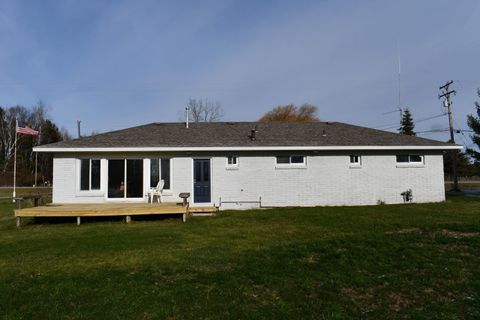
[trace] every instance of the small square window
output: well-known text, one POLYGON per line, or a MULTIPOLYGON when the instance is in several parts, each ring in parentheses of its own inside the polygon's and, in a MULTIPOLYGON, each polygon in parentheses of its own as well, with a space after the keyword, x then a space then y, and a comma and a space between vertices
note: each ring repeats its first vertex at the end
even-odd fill
POLYGON ((399 163, 408 163, 409 161, 409 155, 397 155, 396 157, 396 161, 399 163))
POLYGON ((360 165, 360 156, 358 155, 350 155, 350 164, 359 165, 360 165))
POLYGON ((230 166, 237 166, 238 164, 238 160, 236 156, 228 156, 227 159, 227 165, 230 166))

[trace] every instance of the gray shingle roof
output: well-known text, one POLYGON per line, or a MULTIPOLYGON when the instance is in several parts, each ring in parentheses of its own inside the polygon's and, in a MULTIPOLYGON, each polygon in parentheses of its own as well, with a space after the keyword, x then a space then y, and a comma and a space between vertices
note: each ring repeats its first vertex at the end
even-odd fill
POLYGON ((253 122, 214 122, 210 123, 191 123, 187 130, 184 123, 153 123, 111 132, 85 137, 78 139, 39 146, 38 149, 61 148, 97 148, 156 147, 270 147, 287 146, 291 147, 300 146, 304 147, 311 146, 426 146, 448 147, 453 145, 444 142, 399 134, 337 122, 314 122, 310 123, 280 122, 257 123, 253 122), (251 130, 256 127, 256 138, 253 142, 249 137, 251 130))

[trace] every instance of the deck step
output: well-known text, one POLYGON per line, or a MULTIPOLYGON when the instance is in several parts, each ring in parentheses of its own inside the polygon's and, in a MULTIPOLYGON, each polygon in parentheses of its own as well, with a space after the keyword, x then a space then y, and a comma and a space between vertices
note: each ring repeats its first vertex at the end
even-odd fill
POLYGON ((207 214, 214 215, 218 210, 218 208, 213 206, 209 207, 190 207, 189 206, 188 211, 192 216, 199 215, 209 215, 207 214))
POLYGON ((203 217, 212 216, 216 216, 216 212, 201 212, 197 213, 191 213, 191 216, 194 217, 203 217))

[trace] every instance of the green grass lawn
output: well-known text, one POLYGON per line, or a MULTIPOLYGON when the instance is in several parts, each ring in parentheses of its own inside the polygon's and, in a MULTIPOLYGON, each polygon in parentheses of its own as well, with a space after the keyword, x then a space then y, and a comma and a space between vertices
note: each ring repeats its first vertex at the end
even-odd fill
POLYGON ((360 207, 293 208, 236 212, 222 212, 216 217, 191 218, 185 223, 175 220, 136 221, 129 225, 116 221, 91 221, 76 227, 73 219, 62 223, 27 221, 22 229, 16 230, 12 211, 13 205, 7 202, 0 203, 0 314, 3 319, 243 319, 271 318, 282 319, 357 319, 361 318, 380 319, 393 318, 480 319, 480 198, 452 197, 446 203, 415 205, 391 205, 360 207))

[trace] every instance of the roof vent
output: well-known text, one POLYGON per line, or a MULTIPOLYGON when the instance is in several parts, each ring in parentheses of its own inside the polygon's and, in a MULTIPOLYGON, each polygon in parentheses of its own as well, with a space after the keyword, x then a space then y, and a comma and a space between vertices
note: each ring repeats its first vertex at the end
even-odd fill
POLYGON ((255 141, 256 139, 257 126, 255 126, 252 130, 251 128, 251 132, 249 136, 247 137, 249 137, 251 141, 255 141))
POLYGON ((322 135, 324 137, 326 137, 326 132, 327 131, 323 130, 322 135))

